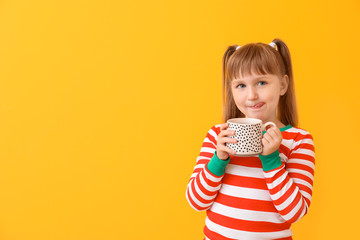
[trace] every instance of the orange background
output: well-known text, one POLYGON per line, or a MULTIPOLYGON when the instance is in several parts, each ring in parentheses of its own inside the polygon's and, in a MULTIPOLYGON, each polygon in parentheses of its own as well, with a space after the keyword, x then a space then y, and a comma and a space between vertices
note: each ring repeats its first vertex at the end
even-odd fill
POLYGON ((38 239, 77 239, 202 239, 205 214, 194 211, 186 201, 185 190, 206 132, 221 121, 221 64, 222 56, 228 45, 255 42, 269 43, 275 38, 280 38, 288 44, 292 56, 301 127, 309 131, 314 137, 316 153, 316 167, 313 200, 308 215, 293 225, 294 239, 349 239, 355 235, 360 212, 357 198, 359 161, 357 156, 359 104, 358 56, 360 55, 358 26, 360 5, 358 1, 213 1, 85 1, 5 0, 0 3, 0 238, 6 240, 38 239))

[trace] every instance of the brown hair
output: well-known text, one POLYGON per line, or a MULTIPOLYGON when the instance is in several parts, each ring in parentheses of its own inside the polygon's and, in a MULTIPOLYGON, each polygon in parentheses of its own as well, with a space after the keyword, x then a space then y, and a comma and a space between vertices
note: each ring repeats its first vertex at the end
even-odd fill
POLYGON ((297 110, 293 75, 291 59, 289 50, 286 44, 281 39, 274 39, 273 42, 277 45, 277 50, 268 44, 260 43, 250 43, 243 46, 236 50, 237 45, 229 46, 223 57, 223 118, 224 122, 231 118, 246 117, 237 107, 234 101, 231 89, 231 81, 240 77, 254 73, 261 75, 266 74, 271 74, 276 75, 281 79, 285 74, 288 75, 289 81, 287 92, 282 96, 280 96, 278 107, 278 119, 286 125, 298 126, 298 115, 297 110))

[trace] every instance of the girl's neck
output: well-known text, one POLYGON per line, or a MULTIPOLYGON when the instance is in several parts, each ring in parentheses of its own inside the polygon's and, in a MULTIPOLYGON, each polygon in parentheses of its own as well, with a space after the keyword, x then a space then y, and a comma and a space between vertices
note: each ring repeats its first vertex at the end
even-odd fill
POLYGON ((282 128, 286 126, 286 125, 279 121, 275 121, 274 123, 276 124, 278 128, 282 128))

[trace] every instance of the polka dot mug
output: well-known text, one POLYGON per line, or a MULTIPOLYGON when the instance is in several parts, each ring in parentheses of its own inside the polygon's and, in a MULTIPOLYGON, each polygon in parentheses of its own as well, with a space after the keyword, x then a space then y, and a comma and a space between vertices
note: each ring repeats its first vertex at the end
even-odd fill
POLYGON ((267 126, 270 125, 277 127, 275 123, 271 122, 264 123, 263 125, 262 120, 254 118, 234 118, 228 120, 229 126, 226 130, 233 130, 237 134, 228 136, 228 137, 237 139, 238 143, 226 143, 226 146, 235 151, 237 153, 231 155, 240 156, 249 156, 258 155, 262 153, 262 136, 263 136, 262 132, 265 131, 267 126))

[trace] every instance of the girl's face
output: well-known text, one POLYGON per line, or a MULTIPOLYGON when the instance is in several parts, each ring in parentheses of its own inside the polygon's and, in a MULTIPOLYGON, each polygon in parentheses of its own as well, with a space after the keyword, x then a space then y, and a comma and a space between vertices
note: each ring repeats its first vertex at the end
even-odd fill
POLYGON ((260 75, 252 74, 239 79, 234 79, 231 84, 231 87, 234 100, 237 107, 248 118, 256 118, 261 119, 264 123, 271 121, 278 125, 281 125, 280 121, 277 119, 276 114, 278 104, 280 96, 285 94, 287 89, 288 83, 288 78, 286 74, 281 80, 278 76, 272 74, 260 75))

